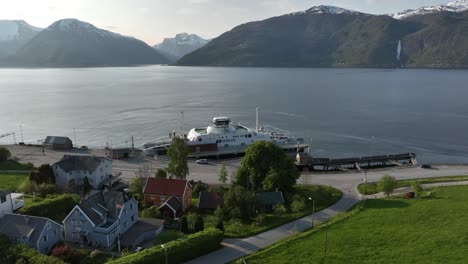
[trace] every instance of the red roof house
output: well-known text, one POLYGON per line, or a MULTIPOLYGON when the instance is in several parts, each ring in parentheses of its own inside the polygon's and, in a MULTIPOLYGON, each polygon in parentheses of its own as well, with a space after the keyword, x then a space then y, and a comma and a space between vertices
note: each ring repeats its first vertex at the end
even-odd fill
POLYGON ((190 184, 187 180, 173 179, 165 179, 150 177, 148 177, 145 185, 143 193, 145 202, 152 204, 163 210, 163 212, 170 211, 174 212, 174 216, 178 216, 182 212, 189 208, 191 206, 192 196, 192 188, 190 184), (174 206, 174 204, 179 204, 173 199, 177 199, 181 206, 174 206))

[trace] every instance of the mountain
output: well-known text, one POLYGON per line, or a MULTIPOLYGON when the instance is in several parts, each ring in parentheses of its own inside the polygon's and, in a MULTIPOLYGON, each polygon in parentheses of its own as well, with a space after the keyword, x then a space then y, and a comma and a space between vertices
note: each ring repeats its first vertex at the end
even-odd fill
POLYGON ((396 20, 387 16, 375 16, 330 6, 317 6, 304 11, 271 18, 261 21, 247 23, 234 28, 211 41, 205 46, 181 58, 176 64, 181 65, 224 66, 283 67, 393 67, 399 64, 397 60, 397 48, 399 40, 408 34, 417 31, 419 27, 417 23, 396 20))
POLYGON ((64 19, 55 22, 51 25, 37 34, 33 39, 23 46, 12 56, 5 60, 2 66, 37 67, 91 67, 114 66, 127 66, 149 64, 157 64, 168 63, 168 59, 142 41, 98 28, 88 23, 73 19, 64 19))
POLYGON ((32 26, 22 20, 0 20, 0 57, 2 57, 13 54, 22 46, 25 44, 38 34, 42 30, 32 26))
POLYGON ((451 2, 447 4, 432 6, 423 7, 416 9, 409 9, 399 13, 392 15, 393 18, 398 19, 403 19, 408 18, 412 16, 424 15, 437 13, 444 12, 463 12, 467 10, 468 10, 468 0, 456 0, 458 1, 451 2))
POLYGON ((167 57, 172 59, 175 61, 179 59, 185 55, 205 45, 210 41, 205 39, 204 39, 195 34, 181 33, 175 36, 175 38, 166 38, 160 43, 154 46, 154 48, 163 54, 167 57))
POLYGON ((303 11, 240 25, 216 38, 203 47, 182 57, 176 64, 186 66, 223 66, 254 67, 398 67, 413 67, 468 68, 468 11, 460 11, 464 1, 457 1, 449 5, 458 8, 456 13, 451 11, 417 14, 400 19, 385 15, 371 15, 329 6, 319 6, 303 11))

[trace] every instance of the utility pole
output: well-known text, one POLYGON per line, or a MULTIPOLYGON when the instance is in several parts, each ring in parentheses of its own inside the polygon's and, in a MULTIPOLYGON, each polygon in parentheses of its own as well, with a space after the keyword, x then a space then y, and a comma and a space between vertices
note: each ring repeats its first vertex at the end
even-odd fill
POLYGON ((76 138, 76 128, 74 128, 74 141, 76 146, 78 146, 76 138))
POLYGON ((134 149, 134 137, 132 136, 131 138, 132 150, 134 149))
POLYGON ((21 140, 23 142, 24 142, 23 133, 22 126, 20 123, 21 140))

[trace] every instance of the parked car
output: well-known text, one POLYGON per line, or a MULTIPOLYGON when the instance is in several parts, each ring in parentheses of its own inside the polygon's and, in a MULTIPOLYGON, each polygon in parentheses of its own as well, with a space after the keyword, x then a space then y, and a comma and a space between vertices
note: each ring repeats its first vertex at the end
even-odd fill
POLYGON ((208 164, 208 160, 206 159, 200 159, 195 161, 197 162, 195 163, 200 164, 208 164))
POLYGON ((426 169, 430 169, 433 167, 429 164, 423 164, 421 167, 421 168, 426 169))
POLYGON ((142 246, 137 246, 134 251, 135 252, 139 252, 143 250, 145 248, 142 246))
POLYGON ((88 150, 88 147, 86 146, 82 146, 78 149, 83 150, 88 150))

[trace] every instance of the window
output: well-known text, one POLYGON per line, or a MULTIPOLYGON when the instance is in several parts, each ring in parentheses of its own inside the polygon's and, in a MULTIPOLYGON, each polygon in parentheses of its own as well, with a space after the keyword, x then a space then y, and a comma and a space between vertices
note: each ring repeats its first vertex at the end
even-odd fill
POLYGON ((92 177, 90 180, 91 183, 95 181, 94 180, 92 177))
POLYGON ((72 234, 72 238, 75 239, 79 238, 79 235, 77 233, 73 232, 72 234))
POLYGON ((45 234, 43 237, 43 241, 47 241, 47 236, 45 234))
POLYGON ((57 234, 57 230, 55 229, 53 229, 53 235, 56 236, 57 234))
POLYGON ((135 220, 135 216, 133 214, 131 217, 131 221, 134 222, 135 220))
POLYGON ((6 202, 6 194, 5 196, 1 196, 0 199, 0 203, 2 203, 6 202))
POLYGON ((123 211, 124 215, 126 215, 127 211, 125 208, 123 211))
POLYGON ((72 225, 78 225, 78 221, 76 219, 72 219, 72 225))
POLYGON ((203 138, 198 138, 198 142, 199 140, 201 143, 202 139, 203 138))
POLYGON ((154 200, 156 197, 156 195, 150 195, 150 199, 154 200))
POLYGON ((86 221, 84 220, 80 220, 80 224, 82 225, 86 225, 86 221))

